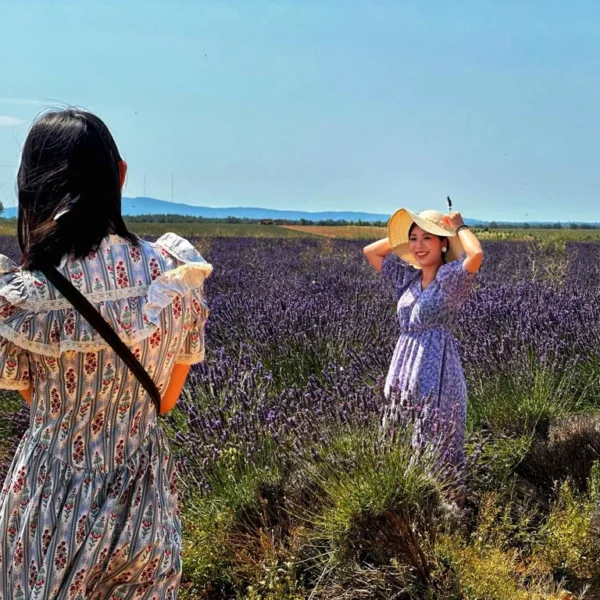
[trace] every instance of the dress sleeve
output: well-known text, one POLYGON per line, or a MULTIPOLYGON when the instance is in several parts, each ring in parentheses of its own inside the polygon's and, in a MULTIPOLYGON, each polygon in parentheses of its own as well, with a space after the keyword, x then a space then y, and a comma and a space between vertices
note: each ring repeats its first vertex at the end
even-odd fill
POLYGON ((6 339, 0 336, 0 389, 21 390, 27 389, 30 385, 30 377, 29 352, 6 339))
POLYGON ((203 289, 195 289, 190 292, 189 299, 189 309, 186 314, 184 325, 185 336, 179 353, 175 362, 179 364, 193 365, 203 361, 205 354, 204 331, 205 325, 209 312, 203 289))
POLYGON ((455 308, 459 308, 467 298, 471 290, 476 279, 476 273, 471 273, 466 270, 464 263, 464 255, 458 260, 453 261, 442 266, 438 272, 438 276, 443 299, 446 304, 455 308))
POLYGON ((383 259, 382 268, 382 274, 391 284, 393 288, 396 300, 398 300, 409 285, 413 282, 419 271, 404 261, 396 254, 390 253, 383 259))
POLYGON ((193 365, 203 361, 205 353, 204 330, 209 313, 204 286, 205 279, 212 273, 212 268, 189 241, 173 233, 168 233, 157 240, 157 244, 163 248, 176 259, 179 264, 174 270, 174 275, 171 279, 173 284, 184 281, 185 285, 178 285, 183 300, 184 320, 184 336, 175 363, 193 365), (174 277, 177 272, 182 277, 174 277))
POLYGON ((7 321, 18 320, 26 320, 27 316, 24 310, 17 305, 23 293, 22 279, 18 268, 7 256, 0 255, 0 389, 22 390, 30 387, 30 369, 29 352, 14 341, 19 337, 14 335, 12 327, 6 324, 7 321))

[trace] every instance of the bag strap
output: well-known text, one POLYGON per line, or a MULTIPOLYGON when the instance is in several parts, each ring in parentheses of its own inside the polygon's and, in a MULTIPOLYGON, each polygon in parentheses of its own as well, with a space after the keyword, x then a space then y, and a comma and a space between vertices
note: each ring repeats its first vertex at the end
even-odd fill
POLYGON ((161 397, 156 385, 148 373, 110 325, 77 288, 53 266, 47 266, 40 269, 47 278, 82 315, 88 322, 104 339, 122 359, 148 393, 154 404, 158 416, 160 412, 161 397))

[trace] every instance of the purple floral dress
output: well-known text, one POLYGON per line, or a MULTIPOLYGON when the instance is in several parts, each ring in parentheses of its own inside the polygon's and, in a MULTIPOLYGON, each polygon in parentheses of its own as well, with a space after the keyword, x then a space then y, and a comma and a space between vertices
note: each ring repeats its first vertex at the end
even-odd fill
POLYGON ((453 333, 458 313, 472 286, 475 276, 465 270, 462 259, 440 266, 434 281, 425 290, 421 290, 421 272, 392 253, 383 260, 382 274, 392 283, 397 304, 397 314, 401 333, 395 348, 385 385, 385 394, 388 401, 384 416, 384 428, 408 417, 414 421, 413 443, 420 445, 426 442, 439 442, 444 433, 450 436, 445 454, 451 464, 460 465, 464 458, 464 431, 466 422, 467 390, 464 373, 461 364, 458 345, 453 333))
MULTIPOLYGON (((0 387, 14 390, 33 388, 30 425, 19 446, 0 494, 0 600, 175 600, 181 574, 181 531, 177 502, 177 477, 167 441, 158 424, 154 406, 144 389, 112 349, 41 273, 22 270, 0 255, 0 387)), ((79 261, 66 256, 58 269, 90 300, 143 364, 161 391, 166 389, 174 365, 198 363, 204 359, 204 324, 208 313, 203 294, 203 282, 212 269, 187 240, 169 233, 153 243, 143 241, 138 247, 117 236, 108 236, 96 252, 79 261)))

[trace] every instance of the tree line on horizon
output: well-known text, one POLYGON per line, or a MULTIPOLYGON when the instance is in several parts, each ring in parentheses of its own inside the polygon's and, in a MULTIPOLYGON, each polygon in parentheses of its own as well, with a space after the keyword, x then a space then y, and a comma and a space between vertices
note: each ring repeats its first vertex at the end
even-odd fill
MULTIPOLYGON (((387 221, 373 221, 361 220, 353 221, 342 219, 313 220, 302 218, 297 220, 289 219, 261 219, 242 217, 209 217, 174 214, 144 214, 140 215, 124 215, 125 223, 170 223, 175 224, 204 223, 227 224, 256 224, 282 226, 289 225, 312 226, 345 226, 386 227, 387 221)), ((600 229, 600 223, 570 222, 566 223, 560 222, 547 222, 543 223, 491 221, 473 226, 478 230, 511 229, 600 229)), ((1 216, 4 211, 4 205, 0 200, 0 219, 7 222, 16 221, 16 217, 5 218, 1 216)))
MULTIPOLYGON (((353 221, 342 219, 311 220, 303 218, 298 220, 286 219, 264 219, 233 217, 213 217, 191 216, 172 214, 145 214, 133 216, 125 216, 125 221, 133 223, 190 223, 259 224, 280 226, 285 225, 318 226, 348 226, 387 227, 387 221, 375 221, 361 220, 353 221)), ((543 229, 600 229, 600 223, 587 223, 571 222, 567 223, 557 222, 538 223, 518 222, 507 222, 492 221, 473 226, 478 229, 509 229, 513 228, 522 229, 536 228, 543 229)))
POLYGON ((137 223, 216 223, 243 224, 284 225, 305 225, 310 226, 314 225, 331 226, 384 226, 387 224, 382 221, 365 221, 363 220, 353 221, 341 219, 312 220, 303 218, 299 219, 283 219, 236 217, 231 216, 225 217, 212 217, 192 216, 173 214, 145 214, 132 216, 128 215, 124 217, 126 222, 137 223))
MULTIPOLYGON (((172 214, 142 214, 144 215, 126 216, 124 221, 134 223, 210 223, 233 224, 259 224, 280 226, 285 225, 318 226, 348 226, 387 227, 387 221, 375 221, 361 220, 353 221, 342 219, 311 220, 303 218, 298 220, 286 219, 260 219, 243 217, 213 217, 191 216, 172 214)), ((473 226, 478 229, 527 229, 531 228, 548 229, 600 229, 600 223, 587 223, 571 222, 567 223, 557 222, 538 223, 518 222, 507 222, 492 221, 473 226)))

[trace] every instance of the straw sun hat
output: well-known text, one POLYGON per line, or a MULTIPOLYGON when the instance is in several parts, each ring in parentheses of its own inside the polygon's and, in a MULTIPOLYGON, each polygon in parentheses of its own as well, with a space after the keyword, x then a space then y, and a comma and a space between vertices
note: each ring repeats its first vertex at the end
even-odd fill
POLYGON ((448 250, 445 255, 447 263, 460 258, 463 252, 463 248, 459 238, 451 227, 442 222, 445 215, 438 211, 432 210, 426 210, 417 215, 405 208, 401 208, 392 215, 387 226, 388 238, 393 251, 405 261, 420 269, 420 267, 409 248, 409 231, 413 223, 429 233, 439 236, 448 237, 448 250))

